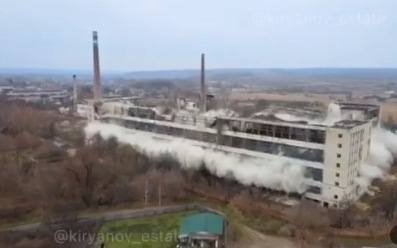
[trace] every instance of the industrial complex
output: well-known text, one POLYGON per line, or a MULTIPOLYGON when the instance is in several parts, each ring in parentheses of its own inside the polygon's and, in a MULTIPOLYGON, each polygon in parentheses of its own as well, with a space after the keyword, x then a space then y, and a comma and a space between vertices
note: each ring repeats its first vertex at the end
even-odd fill
POLYGON ((116 124, 129 129, 148 133, 162 140, 169 141, 182 138, 201 148, 235 154, 245 157, 261 158, 265 159, 277 156, 281 156, 291 164, 298 164, 304 167, 306 179, 304 196, 326 207, 339 207, 342 201, 352 201, 357 200, 364 190, 357 181, 360 166, 368 158, 371 141, 371 131, 379 126, 381 110, 379 106, 375 105, 339 102, 332 105, 331 113, 325 113, 323 122, 297 121, 292 121, 270 115, 260 117, 244 118, 219 114, 211 116, 207 114, 207 96, 205 80, 205 58, 203 53, 201 60, 201 97, 199 102, 191 104, 177 104, 178 108, 166 114, 161 109, 136 105, 134 101, 122 99, 101 99, 98 45, 98 37, 95 31, 93 35, 94 57, 94 99, 85 110, 89 119, 107 123, 116 124), (330 115, 336 115, 333 120, 326 120, 330 115))
POLYGON ((358 1, 341 5, 330 1, 259 1, 247 3, 237 1, 211 2, 171 1, 43 1, 33 4, 26 1, 4 1, 3 12, 0 70, 0 247, 31 248, 127 248, 389 248, 397 246, 397 63, 392 53, 397 36, 390 35, 394 3, 380 4, 374 1, 358 1))

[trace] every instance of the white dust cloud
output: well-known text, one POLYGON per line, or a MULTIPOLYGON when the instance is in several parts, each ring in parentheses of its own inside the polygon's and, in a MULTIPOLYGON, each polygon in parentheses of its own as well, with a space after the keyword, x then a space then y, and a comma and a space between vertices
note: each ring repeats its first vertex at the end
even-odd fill
POLYGON ((183 168, 199 169, 203 163, 210 173, 219 177, 233 178, 243 185, 254 185, 260 187, 264 187, 287 192, 294 192, 303 193, 306 189, 305 169, 304 168, 305 161, 296 159, 289 159, 274 155, 269 155, 269 159, 242 158, 237 155, 226 154, 222 152, 202 148, 193 144, 187 140, 174 138, 170 141, 156 139, 153 134, 127 129, 116 125, 97 122, 93 122, 86 125, 85 132, 88 139, 98 133, 104 140, 115 136, 119 142, 132 145, 139 150, 151 156, 157 156, 165 153, 169 153, 176 157, 183 168))
POLYGON ((371 138, 370 153, 367 161, 361 165, 359 173, 360 177, 355 181, 365 187, 369 187, 373 179, 379 178, 383 179, 387 179, 389 175, 390 168, 397 157, 397 135, 389 131, 381 128, 374 130, 371 138))

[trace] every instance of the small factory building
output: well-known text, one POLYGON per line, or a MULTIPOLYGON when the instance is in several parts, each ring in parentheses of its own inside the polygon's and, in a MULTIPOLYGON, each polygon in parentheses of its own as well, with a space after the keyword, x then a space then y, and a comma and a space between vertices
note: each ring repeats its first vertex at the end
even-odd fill
POLYGON ((189 216, 183 219, 180 227, 179 236, 179 241, 178 248, 198 247, 213 248, 218 248, 225 247, 226 241, 226 222, 223 216, 211 213, 203 213, 200 214, 189 216))

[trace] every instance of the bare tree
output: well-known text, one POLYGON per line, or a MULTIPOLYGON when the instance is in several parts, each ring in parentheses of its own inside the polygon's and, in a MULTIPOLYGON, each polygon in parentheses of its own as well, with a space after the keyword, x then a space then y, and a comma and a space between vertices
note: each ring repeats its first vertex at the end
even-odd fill
POLYGON ((303 197, 301 200, 300 204, 296 206, 293 210, 293 219, 295 224, 305 226, 309 228, 320 228, 329 226, 330 222, 327 213, 327 209, 323 208, 317 203, 303 197))
POLYGON ((98 169, 100 165, 97 155, 93 149, 87 148, 81 149, 75 159, 71 160, 64 167, 68 180, 74 183, 82 201, 86 207, 91 207, 93 204, 93 196, 96 184, 95 172, 94 169, 98 169))
POLYGON ((384 214, 385 219, 389 221, 393 220, 394 216, 394 214, 397 204, 397 192, 395 188, 391 186, 387 186, 383 191, 381 196, 379 200, 379 202, 381 209, 384 214))
POLYGON ((329 220, 327 214, 327 210, 323 208, 317 203, 313 201, 307 199, 303 197, 299 205, 295 208, 293 212, 293 217, 294 215, 293 221, 296 226, 295 237, 299 243, 299 247, 306 247, 309 243, 313 237, 312 236, 312 231, 320 229, 329 226, 329 220))
POLYGON ((338 209, 334 209, 329 211, 329 215, 331 220, 331 225, 337 228, 348 228, 353 226, 353 224, 355 217, 357 213, 357 209, 353 202, 345 198, 341 200, 341 201, 338 209))
POLYGON ((11 150, 15 148, 16 144, 15 145, 15 140, 12 136, 6 135, 0 133, 0 153, 2 152, 11 150))
POLYGON ((15 140, 16 148, 19 149, 24 149, 36 147, 40 145, 41 143, 40 139, 30 133, 24 131, 15 136, 15 140))

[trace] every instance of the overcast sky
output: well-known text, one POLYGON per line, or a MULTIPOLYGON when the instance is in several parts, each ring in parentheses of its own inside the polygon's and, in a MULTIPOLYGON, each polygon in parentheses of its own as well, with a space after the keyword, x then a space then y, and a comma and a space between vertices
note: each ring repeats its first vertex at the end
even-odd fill
POLYGON ((130 71, 139 70, 177 69, 198 68, 201 52, 207 53, 207 64, 209 68, 270 67, 292 68, 299 67, 397 67, 397 0, 194 0, 0 0, 0 67, 14 68, 92 69, 92 30, 99 31, 99 44, 102 69, 130 71))

